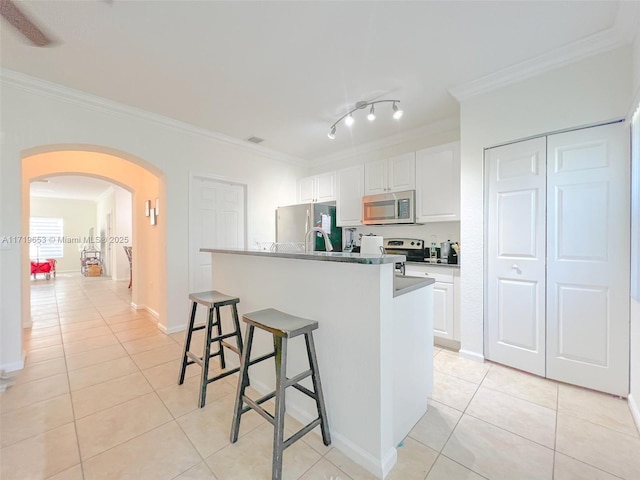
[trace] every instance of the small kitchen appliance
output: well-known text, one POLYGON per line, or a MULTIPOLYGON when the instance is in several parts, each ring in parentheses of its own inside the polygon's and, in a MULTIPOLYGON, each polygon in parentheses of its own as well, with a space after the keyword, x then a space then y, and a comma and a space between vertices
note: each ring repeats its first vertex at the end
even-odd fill
POLYGON ((360 251, 361 255, 379 255, 386 252, 382 249, 383 247, 383 237, 374 235, 366 235, 361 237, 361 249, 360 251))

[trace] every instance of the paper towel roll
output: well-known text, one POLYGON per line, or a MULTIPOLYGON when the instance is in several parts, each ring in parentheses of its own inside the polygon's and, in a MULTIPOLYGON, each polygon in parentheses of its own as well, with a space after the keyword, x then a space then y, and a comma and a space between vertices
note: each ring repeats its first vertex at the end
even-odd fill
POLYGON ((363 236, 361 240, 361 255, 380 255, 383 244, 383 236, 363 236))

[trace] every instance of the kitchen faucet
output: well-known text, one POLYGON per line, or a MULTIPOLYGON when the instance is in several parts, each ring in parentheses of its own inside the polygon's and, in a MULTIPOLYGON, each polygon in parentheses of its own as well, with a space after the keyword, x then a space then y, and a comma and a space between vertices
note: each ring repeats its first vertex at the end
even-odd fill
MULTIPOLYGON (((332 245, 326 232, 322 229, 318 227, 314 227, 308 231, 305 237, 305 254, 308 250, 309 238, 312 233, 315 232, 321 233, 324 239, 326 251, 329 252, 333 250, 332 245)), ((314 251, 314 247, 313 245, 311 251, 314 251)))

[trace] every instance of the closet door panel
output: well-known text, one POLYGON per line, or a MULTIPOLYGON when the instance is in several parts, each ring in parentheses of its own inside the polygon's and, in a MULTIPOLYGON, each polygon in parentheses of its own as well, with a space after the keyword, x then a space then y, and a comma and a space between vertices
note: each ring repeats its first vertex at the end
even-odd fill
POLYGON ((487 306, 485 325, 486 330, 485 355, 487 359, 540 375, 545 375, 545 215, 546 139, 540 138, 487 150, 485 155, 487 174, 487 306))
POLYGON ((628 132, 625 124, 614 124, 548 136, 547 216, 548 220, 547 272, 547 377, 618 395, 628 395, 629 330, 629 172, 628 132))

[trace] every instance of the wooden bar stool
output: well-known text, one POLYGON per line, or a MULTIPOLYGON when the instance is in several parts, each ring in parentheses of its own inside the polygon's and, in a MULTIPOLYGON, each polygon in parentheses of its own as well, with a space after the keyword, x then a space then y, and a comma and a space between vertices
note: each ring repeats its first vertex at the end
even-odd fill
POLYGON ((220 356, 220 365, 222 369, 227 368, 223 348, 227 348, 242 356, 243 346, 237 310, 239 298, 226 295, 213 290, 190 294, 189 298, 192 302, 191 314, 185 340, 181 367, 178 381, 179 385, 183 384, 187 366, 196 363, 202 368, 200 390, 199 407, 204 408, 208 384, 215 381, 238 372, 239 367, 227 370, 209 379, 209 358, 220 356), (199 357, 190 351, 192 336, 193 332, 206 328, 203 356, 199 357), (231 306, 234 325, 234 331, 226 334, 222 333, 220 310, 224 306, 231 306), (208 308, 208 317, 206 323, 199 325, 195 325, 196 310, 198 303, 208 308), (236 347, 230 344, 224 340, 234 336, 236 340, 236 347), (214 342, 218 344, 218 350, 211 353, 211 346, 214 342), (214 326, 217 332, 216 336, 212 337, 214 326))
POLYGON ((243 321, 247 323, 245 340, 246 344, 242 357, 230 439, 233 444, 237 441, 240 425, 241 415, 253 409, 274 426, 273 458, 272 465, 272 480, 281 480, 283 455, 284 450, 314 428, 320 424, 324 444, 328 446, 331 441, 312 331, 318 328, 318 322, 290 315, 271 308, 243 315, 243 321), (285 402, 285 391, 286 387, 293 387, 315 400, 318 417, 286 440, 284 438, 285 402), (245 396, 245 389, 249 385, 248 366, 275 356, 276 376, 276 390, 258 399, 254 400, 245 396), (304 334, 310 368, 290 379, 286 376, 287 347, 288 339, 304 334), (256 327, 273 334, 274 351, 250 361, 254 331, 256 327), (260 406, 264 402, 275 397, 275 415, 272 415, 260 406), (314 392, 299 384, 300 380, 312 376, 314 392))

